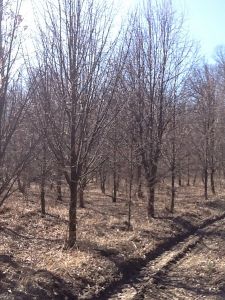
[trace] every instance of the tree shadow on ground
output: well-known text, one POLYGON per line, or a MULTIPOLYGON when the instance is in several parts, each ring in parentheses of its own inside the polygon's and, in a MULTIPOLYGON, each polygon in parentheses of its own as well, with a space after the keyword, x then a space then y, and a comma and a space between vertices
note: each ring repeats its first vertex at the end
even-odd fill
POLYGON ((220 209, 224 211, 225 209, 225 200, 223 199, 218 198, 213 200, 208 201, 207 200, 204 204, 204 206, 211 208, 220 209))
POLYGON ((24 300, 34 299, 39 300, 48 300, 52 299, 57 300, 61 300, 65 299, 70 300, 74 300, 78 298, 74 293, 75 288, 73 288, 66 282, 61 278, 46 270, 35 270, 31 268, 22 265, 17 262, 15 262, 12 256, 7 254, 0 254, 0 299, 4 299, 11 300, 11 299, 24 300))

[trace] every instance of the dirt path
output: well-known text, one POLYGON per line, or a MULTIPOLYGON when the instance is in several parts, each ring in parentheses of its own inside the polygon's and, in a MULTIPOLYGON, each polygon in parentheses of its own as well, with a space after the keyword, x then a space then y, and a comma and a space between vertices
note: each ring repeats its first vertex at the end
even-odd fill
POLYGON ((131 278, 128 282, 118 287, 116 291, 110 295, 102 297, 101 299, 119 300, 160 299, 225 299, 225 221, 223 217, 218 220, 207 221, 198 229, 192 230, 189 235, 180 240, 176 245, 172 246, 147 264, 139 273, 135 278, 131 278))

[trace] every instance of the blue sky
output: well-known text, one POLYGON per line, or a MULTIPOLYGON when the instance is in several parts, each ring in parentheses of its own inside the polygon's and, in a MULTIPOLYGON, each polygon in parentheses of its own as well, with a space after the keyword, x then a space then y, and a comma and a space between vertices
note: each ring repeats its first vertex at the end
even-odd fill
POLYGON ((201 52, 207 59, 211 60, 215 52, 215 48, 219 45, 225 45, 225 0, 173 0, 174 5, 177 10, 184 11, 185 15, 186 22, 186 26, 189 28, 190 34, 194 39, 200 42, 201 48, 201 52))
MULTIPOLYGON (((210 62, 212 60, 215 50, 218 45, 225 45, 225 0, 171 0, 176 10, 180 12, 184 12, 185 16, 186 26, 189 29, 190 35, 195 40, 200 42, 201 48, 201 54, 207 58, 210 62)), ((133 6, 141 0, 112 0, 119 9, 119 11, 126 15, 128 9, 133 6)), ((33 18, 31 10, 31 6, 32 0, 24 0, 24 5, 22 14, 24 15, 27 22, 32 23, 31 19, 33 18)))
MULTIPOLYGON (((205 56, 205 58, 212 62, 216 47, 219 45, 225 45, 225 0, 171 0, 173 4, 175 9, 179 12, 184 13, 185 19, 185 24, 189 31, 191 36, 194 40, 199 41, 201 48, 201 55, 205 56)), ((124 11, 124 9, 134 5, 142 0, 113 0, 118 6, 122 6, 124 11)))

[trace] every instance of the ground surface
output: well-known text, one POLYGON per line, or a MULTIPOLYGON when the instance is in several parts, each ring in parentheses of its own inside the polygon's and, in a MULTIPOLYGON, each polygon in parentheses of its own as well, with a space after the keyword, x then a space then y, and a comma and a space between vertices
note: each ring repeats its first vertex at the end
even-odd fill
POLYGON ((225 263, 224 259, 225 253, 225 236, 224 231, 225 223, 224 216, 220 220, 216 220, 209 224, 205 223, 202 227, 189 235, 183 240, 175 245, 147 264, 136 277, 127 284, 122 285, 114 294, 107 298, 111 300, 118 299, 124 300, 163 299, 201 299, 220 300, 225 299, 225 263))
MULTIPOLYGON (((156 218, 148 222, 146 215, 146 201, 134 198, 132 209, 132 230, 128 231, 126 226, 128 208, 126 202, 125 195, 121 194, 117 203, 113 204, 110 197, 102 194, 93 184, 85 194, 86 208, 78 210, 78 243, 72 250, 64 250, 64 246, 67 235, 67 206, 68 200, 66 191, 63 203, 56 203, 54 191, 48 191, 47 214, 45 218, 40 217, 38 191, 34 188, 30 190, 28 202, 18 194, 9 199, 0 212, 0 299, 108 299, 118 296, 123 286, 133 278, 139 280, 139 288, 131 293, 129 283, 127 299, 132 296, 144 299, 197 299, 201 297, 208 299, 223 299, 223 254, 220 249, 225 249, 223 231, 217 225, 203 228, 209 235, 201 233, 202 239, 190 252, 190 258, 187 254, 176 264, 172 264, 164 276, 160 273, 160 279, 156 280, 150 271, 146 271, 150 264, 156 264, 156 269, 165 268, 157 264, 157 260, 168 250, 171 257, 181 250, 173 249, 173 245, 184 245, 188 239, 192 240, 193 230, 206 219, 210 219, 225 212, 225 198, 223 194, 219 194, 207 201, 203 201, 202 190, 198 187, 182 187, 177 190, 177 203, 175 212, 173 216, 168 213, 169 201, 168 189, 164 186, 160 186, 157 195, 156 218), (160 298, 154 298, 160 293, 160 298), (210 280, 207 279, 210 272, 210 280), (180 239, 176 240, 177 235, 180 239)), ((167 264, 169 257, 165 256, 163 261, 167 264)))

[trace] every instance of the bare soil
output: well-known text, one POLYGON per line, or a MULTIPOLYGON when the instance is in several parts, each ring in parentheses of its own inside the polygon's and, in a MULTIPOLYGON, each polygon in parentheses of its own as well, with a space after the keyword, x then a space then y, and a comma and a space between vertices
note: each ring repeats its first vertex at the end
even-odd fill
POLYGON ((125 194, 121 193, 117 202, 113 204, 109 192, 104 196, 93 183, 85 193, 86 209, 78 209, 78 242, 73 249, 65 250, 64 247, 67 236, 68 216, 68 195, 65 187, 63 203, 57 202, 55 192, 48 189, 47 200, 47 214, 45 218, 41 218, 39 207, 39 192, 35 186, 30 188, 27 201, 19 193, 10 198, 2 208, 0 212, 0 299, 101 299, 114 290, 128 278, 136 276, 148 260, 152 259, 165 249, 166 245, 176 242, 177 237, 187 234, 205 220, 225 212, 225 204, 222 185, 216 197, 212 197, 208 201, 203 200, 202 187, 181 187, 177 189, 177 196, 175 212, 172 216, 168 211, 170 197, 166 185, 162 185, 158 187, 156 203, 156 218, 149 221, 146 214, 146 199, 138 199, 134 197, 132 207, 132 229, 127 231, 127 217, 128 207, 125 194))

